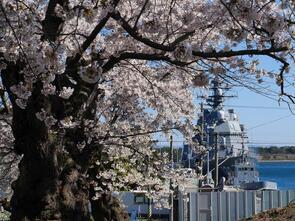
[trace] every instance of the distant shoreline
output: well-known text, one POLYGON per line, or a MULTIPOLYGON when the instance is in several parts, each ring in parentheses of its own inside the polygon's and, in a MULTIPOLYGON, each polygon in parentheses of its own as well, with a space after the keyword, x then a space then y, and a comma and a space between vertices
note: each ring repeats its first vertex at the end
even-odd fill
POLYGON ((261 163, 266 162, 295 162, 295 160, 258 160, 259 164, 261 161, 261 163))

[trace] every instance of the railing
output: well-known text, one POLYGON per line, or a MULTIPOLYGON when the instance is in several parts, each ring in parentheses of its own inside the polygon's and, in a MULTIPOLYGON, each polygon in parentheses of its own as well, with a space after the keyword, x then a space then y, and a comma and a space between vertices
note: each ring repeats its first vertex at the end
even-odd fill
POLYGON ((295 200, 295 190, 278 190, 274 191, 253 191, 231 192, 191 192, 185 195, 181 193, 179 195, 178 220, 181 221, 235 221, 244 218, 250 217, 260 212, 275 208, 285 207, 289 203, 295 200))

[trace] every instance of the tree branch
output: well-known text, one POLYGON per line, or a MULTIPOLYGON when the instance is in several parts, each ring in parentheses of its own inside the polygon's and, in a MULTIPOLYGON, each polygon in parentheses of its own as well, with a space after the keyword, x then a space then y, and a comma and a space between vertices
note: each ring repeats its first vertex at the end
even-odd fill
MULTIPOLYGON (((74 64, 76 62, 78 62, 82 55, 91 44, 99 33, 104 27, 109 19, 111 15, 111 13, 108 13, 96 26, 92 31, 91 33, 86 39, 83 43, 81 47, 80 52, 76 54, 74 59, 73 60, 74 64)), ((112 3, 113 6, 116 7, 120 0, 114 0, 112 3)))
POLYGON ((251 55, 263 55, 270 56, 273 54, 271 53, 287 51, 289 49, 286 47, 282 47, 280 48, 272 48, 259 50, 259 49, 246 50, 242 50, 234 51, 233 50, 229 51, 223 51, 217 52, 215 51, 211 52, 207 52, 193 51, 193 55, 198 57, 205 58, 221 58, 238 56, 251 55))
POLYGON ((133 27, 133 29, 136 29, 137 24, 140 18, 144 11, 149 0, 146 0, 138 16, 137 17, 133 27))
POLYGON ((116 11, 112 13, 111 17, 120 23, 127 33, 135 39, 145 44, 146 45, 155 49, 157 49, 168 52, 174 51, 177 45, 178 44, 183 41, 187 39, 189 37, 194 34, 195 31, 187 32, 182 35, 175 40, 175 41, 170 44, 166 45, 162 44, 152 41, 151 40, 140 35, 137 31, 137 29, 131 27, 126 20, 122 17, 118 11, 116 11))
POLYGON ((50 0, 47 7, 45 18, 42 22, 43 34, 42 38, 53 42, 55 41, 58 35, 60 30, 60 26, 63 22, 63 19, 56 16, 54 12, 56 5, 59 4, 60 6, 64 6, 65 5, 67 1, 59 0, 50 0))
POLYGON ((157 53, 152 54, 144 53, 128 52, 124 52, 119 55, 120 56, 114 57, 116 56, 111 56, 109 60, 107 61, 103 67, 103 71, 106 72, 113 68, 114 66, 122 60, 131 59, 143 60, 156 61, 166 61, 172 64, 174 64, 180 66, 185 66, 189 64, 181 61, 173 60, 168 56, 163 53, 161 54, 155 54, 157 53))
MULTIPOLYGON (((174 60, 164 53, 156 53, 152 54, 144 53, 128 52, 124 52, 117 56, 111 56, 109 60, 107 61, 103 67, 103 71, 106 72, 110 70, 112 68, 118 63, 122 60, 129 59, 145 60, 156 61, 165 61, 171 64, 173 64, 179 66, 186 66, 192 63, 194 61, 186 62, 181 61, 177 60, 174 60)), ((264 55, 269 56, 277 60, 281 59, 280 58, 272 54, 272 53, 285 51, 289 49, 287 47, 283 47, 281 48, 273 48, 260 50, 256 49, 250 50, 226 51, 215 52, 217 51, 210 52, 207 52, 193 51, 193 55, 197 57, 198 59, 203 58, 225 58, 237 56, 254 55, 264 55)))

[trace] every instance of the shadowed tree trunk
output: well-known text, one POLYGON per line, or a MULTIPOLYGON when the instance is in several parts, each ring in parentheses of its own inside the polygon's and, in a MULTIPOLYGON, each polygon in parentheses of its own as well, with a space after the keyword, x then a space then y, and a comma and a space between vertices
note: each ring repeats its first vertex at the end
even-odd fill
POLYGON ((92 215, 95 221, 110 221, 108 220, 117 221, 128 221, 129 217, 127 213, 120 205, 119 201, 114 197, 110 194, 104 194, 97 200, 91 200, 91 203, 92 215))
POLYGON ((14 113, 13 129, 15 137, 15 149, 23 153, 23 157, 19 165, 20 175, 13 185, 14 194, 11 201, 12 211, 11 221, 34 220, 72 220, 83 221, 89 220, 88 203, 88 196, 87 187, 84 182, 83 178, 80 174, 78 166, 70 159, 61 154, 61 147, 58 141, 58 135, 52 131, 50 131, 39 121, 35 118, 31 116, 30 111, 17 110, 14 113))
POLYGON ((18 67, 12 63, 7 69, 1 73, 4 85, 10 97, 13 107, 13 118, 12 127, 14 138, 14 148, 17 153, 23 156, 19 166, 19 177, 13 184, 14 193, 11 200, 12 216, 11 221, 51 220, 88 221, 90 216, 88 206, 89 204, 87 184, 80 172, 81 168, 73 159, 71 155, 64 151, 66 145, 63 141, 65 136, 58 126, 48 127, 44 122, 37 119, 36 114, 41 108, 45 108, 56 115, 57 110, 63 112, 64 110, 62 106, 46 97, 40 93, 41 87, 36 86, 29 101, 25 110, 18 107, 15 103, 15 98, 9 88, 16 83, 18 74, 18 67))
MULTIPOLYGON (((12 214, 11 221, 18 221, 50 220, 59 221, 86 221, 90 220, 89 206, 89 185, 85 175, 91 162, 90 158, 95 158, 101 147, 93 146, 86 146, 82 152, 76 149, 77 143, 84 139, 83 129, 79 128, 75 130, 65 130, 57 126, 48 127, 44 122, 39 120, 35 115, 43 108, 54 115, 57 119, 61 119, 65 117, 65 113, 69 111, 63 103, 58 100, 45 96, 40 93, 41 87, 36 86, 29 101, 25 110, 18 107, 15 103, 15 98, 9 89, 15 82, 15 76, 18 72, 18 67, 12 64, 7 70, 2 72, 3 83, 8 91, 13 107, 13 117, 12 128, 15 139, 14 148, 17 153, 23 155, 22 159, 19 165, 19 177, 13 184, 14 193, 11 202, 12 214)), ((94 219, 99 221, 116 220, 126 220, 127 214, 123 212, 118 202, 111 195, 105 195, 100 199, 95 201, 91 201, 93 214, 94 219)), ((83 103, 79 96, 78 99, 73 101, 74 105, 78 107, 83 103)), ((93 117, 90 111, 84 114, 88 119, 93 117)), ((80 108, 73 108, 74 111, 80 108)))
POLYGON ((50 165, 50 162, 42 162, 42 158, 35 157, 34 160, 24 158, 20 164, 20 175, 13 188, 15 192, 12 198, 12 221, 31 220, 35 220, 39 219, 44 220, 72 220, 83 221, 89 220, 88 207, 88 196, 86 191, 84 191, 79 182, 79 175, 76 169, 70 169, 59 178, 52 173, 55 168, 50 165), (28 160, 31 162, 26 162, 28 160))

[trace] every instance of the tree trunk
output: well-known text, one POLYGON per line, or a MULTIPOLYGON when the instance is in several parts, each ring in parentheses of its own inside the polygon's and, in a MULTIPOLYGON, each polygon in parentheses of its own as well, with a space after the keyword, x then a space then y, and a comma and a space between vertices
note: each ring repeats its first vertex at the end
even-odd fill
MULTIPOLYGON (((90 221, 89 202, 94 193, 93 191, 88 192, 90 188, 88 181, 80 172, 82 166, 77 164, 66 153, 63 149, 64 147, 59 143, 60 137, 65 138, 58 130, 54 132, 46 128, 40 121, 25 114, 15 111, 14 116, 13 129, 15 137, 15 149, 24 154, 19 166, 20 175, 13 185, 14 194, 11 200, 12 214, 11 221, 33 221, 37 220, 48 221, 90 221)), ((95 221, 123 221, 128 220, 128 215, 120 206, 119 201, 109 194, 104 194, 99 200, 91 200, 92 215, 95 221)))
MULTIPOLYGON (((14 192, 11 200, 12 214, 11 220, 14 221, 52 220, 57 221, 88 221, 90 216, 88 206, 89 202, 88 195, 88 189, 85 183, 85 179, 80 173, 79 168, 75 163, 63 150, 63 144, 59 141, 63 136, 58 129, 53 128, 49 129, 46 125, 35 117, 36 111, 30 108, 26 110, 15 109, 13 115, 13 122, 12 127, 15 139, 14 147, 16 151, 24 155, 19 165, 19 178, 13 183, 13 187, 14 192)), ((37 103, 31 105, 36 108, 37 103)))
MULTIPOLYGON (((89 204, 89 198, 94 195, 88 193, 89 187, 85 175, 88 169, 89 160, 86 156, 92 156, 91 148, 84 156, 80 156, 80 152, 73 150, 82 133, 75 133, 65 136, 58 126, 48 128, 45 123, 36 118, 36 113, 44 109, 49 113, 53 113, 56 119, 63 119, 66 112, 71 115, 64 105, 49 97, 43 96, 41 93, 42 86, 37 82, 35 88, 25 110, 20 109, 15 102, 16 98, 9 88, 18 83, 14 78, 20 70, 12 63, 7 70, 1 72, 1 76, 4 84, 9 94, 13 107, 13 118, 12 127, 14 138, 14 150, 23 156, 19 166, 19 178, 13 183, 13 187, 14 192, 11 201, 11 221, 90 221, 89 204)), ((120 208, 119 204, 110 195, 106 195, 97 201, 91 201, 94 220, 101 221, 118 221, 125 220, 126 214, 120 208)), ((79 108, 84 102, 75 104, 75 110, 79 108)))
POLYGON ((19 177, 13 185, 14 194, 11 201, 12 211, 11 221, 36 220, 53 220, 57 221, 61 220, 68 221, 89 221, 88 200, 88 195, 87 190, 84 186, 83 180, 79 173, 78 169, 71 165, 64 169, 62 173, 58 176, 56 165, 53 158, 44 157, 35 153, 36 154, 24 155, 24 156, 19 165, 20 173, 19 177))
POLYGON ((91 203, 92 215, 95 221, 128 221, 129 219, 128 215, 120 205, 119 200, 114 197, 110 194, 104 194, 97 200, 91 200, 91 203))

